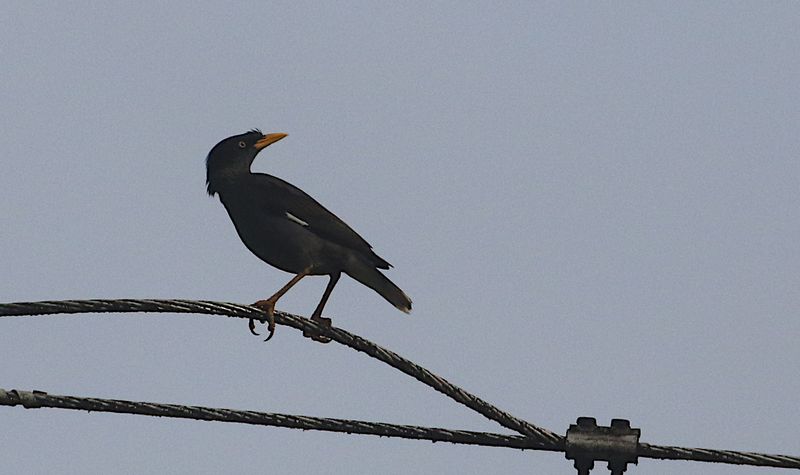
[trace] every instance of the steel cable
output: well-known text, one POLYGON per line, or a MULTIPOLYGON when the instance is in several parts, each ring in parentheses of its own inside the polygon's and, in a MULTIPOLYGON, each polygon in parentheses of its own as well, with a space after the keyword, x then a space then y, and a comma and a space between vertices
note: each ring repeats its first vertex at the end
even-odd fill
MULTIPOLYGON (((382 436, 488 446, 556 451, 565 452, 565 438, 559 435, 514 417, 399 355, 360 337, 335 327, 325 328, 306 318, 283 312, 275 311, 275 322, 312 333, 320 333, 338 342, 376 358, 405 373, 505 427, 520 432, 522 436, 330 418, 325 418, 202 407, 68 396, 58 396, 36 391, 0 390, 0 405, 22 405, 27 408, 47 407, 123 413, 276 426, 301 429, 377 435, 382 436)), ((255 307, 222 302, 179 300, 127 300, 84 300, 25 302, 0 304, 0 316, 28 316, 50 314, 125 312, 154 312, 195 313, 259 319, 265 318, 263 312, 255 307)), ((693 461, 800 469, 800 457, 733 451, 663 446, 639 443, 637 453, 639 457, 646 458, 693 461)))
POLYGON ((4 390, 0 388, 0 405, 13 406, 21 405, 28 409, 41 408, 54 408, 132 414, 211 421, 228 422, 311 430, 370 435, 451 443, 523 449, 543 449, 535 441, 524 436, 447 429, 332 418, 324 418, 252 411, 242 411, 229 409, 109 399, 54 395, 39 391, 4 390))
MULTIPOLYGON (((395 353, 358 336, 336 327, 325 328, 306 318, 276 310, 275 315, 276 323, 292 327, 310 333, 320 333, 342 344, 367 354, 411 376, 445 395, 509 429, 536 440, 545 448, 559 449, 563 447, 564 437, 515 417, 395 353)), ((152 300, 121 299, 117 300, 76 300, 6 303, 0 305, 0 316, 27 316, 51 314, 126 312, 152 312, 195 313, 246 318, 262 319, 266 316, 261 310, 255 307, 224 302, 180 300, 152 300)))

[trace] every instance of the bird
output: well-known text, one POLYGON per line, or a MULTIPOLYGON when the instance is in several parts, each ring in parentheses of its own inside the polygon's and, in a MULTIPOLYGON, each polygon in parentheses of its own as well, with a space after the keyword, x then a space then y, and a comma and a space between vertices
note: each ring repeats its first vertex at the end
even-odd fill
MULTIPOLYGON (((343 272, 373 290, 405 314, 411 312, 412 300, 380 271, 390 269, 391 264, 376 254, 369 243, 338 217, 301 189, 277 177, 268 174, 251 172, 250 168, 257 155, 265 148, 286 137, 285 133, 264 134, 257 128, 248 132, 223 139, 211 149, 206 159, 206 186, 208 194, 213 197, 217 195, 225 208, 243 244, 256 256, 271 266, 294 275, 289 282, 268 298, 252 304, 266 312, 269 335, 264 341, 268 341, 275 332, 274 312, 276 301, 305 276, 329 276, 329 280, 320 300, 310 319, 325 327, 331 327, 331 319, 322 316, 323 309, 343 272)), ((318 334, 303 334, 322 343, 328 343, 331 338, 318 334)), ((256 335, 254 319, 249 320, 249 330, 256 335)))

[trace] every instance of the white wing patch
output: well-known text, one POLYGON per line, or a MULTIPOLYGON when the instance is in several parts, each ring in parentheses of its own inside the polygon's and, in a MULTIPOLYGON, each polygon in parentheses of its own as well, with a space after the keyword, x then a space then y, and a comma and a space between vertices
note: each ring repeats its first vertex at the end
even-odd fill
POLYGON ((309 226, 308 223, 297 217, 287 211, 285 214, 288 219, 302 226, 307 227, 309 226))

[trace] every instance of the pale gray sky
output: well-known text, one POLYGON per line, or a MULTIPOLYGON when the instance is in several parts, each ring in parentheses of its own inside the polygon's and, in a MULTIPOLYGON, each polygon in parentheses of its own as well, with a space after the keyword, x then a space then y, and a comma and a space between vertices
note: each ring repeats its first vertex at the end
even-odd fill
MULTIPOLYGON (((4 165, 0 180, 0 258, 4 272, 0 301, 82 298, 197 298, 249 303, 268 296, 289 279, 245 250, 219 201, 205 195, 205 155, 218 140, 254 127, 290 135, 261 154, 253 168, 277 175, 303 188, 354 227, 395 267, 388 275, 414 299, 414 312, 407 317, 355 281, 343 278, 325 310, 335 324, 397 351, 518 416, 562 434, 579 415, 629 418, 648 443, 797 454, 800 279, 800 159, 800 5, 793 2, 439 3, 187 2, 49 4, 11 1, 0 16, 0 141, 4 165)), ((0 321, 0 387, 83 395, 494 431, 503 429, 390 368, 340 346, 313 344, 283 326, 268 345, 249 335, 245 322, 211 317, 93 315, 0 321)), ((122 415, 2 408, 1 465, 21 473, 575 473, 563 455, 122 415)), ((749 474, 770 470, 643 460, 630 474, 749 474)), ((310 315, 327 279, 306 279, 281 300, 279 309, 310 315)))

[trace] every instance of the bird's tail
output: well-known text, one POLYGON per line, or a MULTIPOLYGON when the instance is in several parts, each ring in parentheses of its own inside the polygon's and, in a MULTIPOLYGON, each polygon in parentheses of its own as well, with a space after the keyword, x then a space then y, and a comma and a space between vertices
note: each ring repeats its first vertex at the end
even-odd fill
POLYGON ((345 271, 349 275, 356 280, 374 290, 394 306, 405 313, 411 312, 411 299, 398 287, 373 266, 363 262, 359 262, 345 271))

